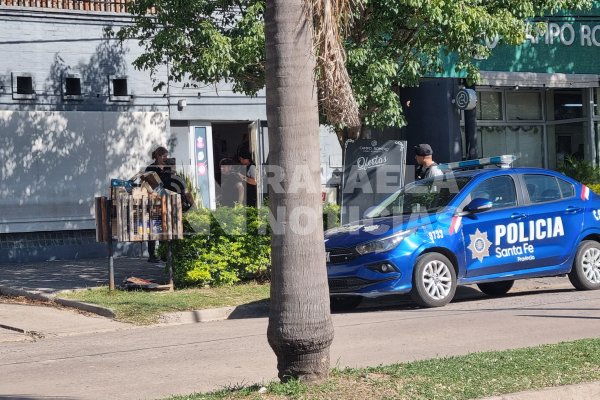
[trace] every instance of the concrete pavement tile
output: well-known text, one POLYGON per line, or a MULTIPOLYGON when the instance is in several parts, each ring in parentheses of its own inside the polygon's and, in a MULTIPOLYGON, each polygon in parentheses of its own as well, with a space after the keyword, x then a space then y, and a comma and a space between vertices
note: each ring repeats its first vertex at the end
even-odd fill
POLYGON ((97 316, 84 315, 73 310, 65 309, 60 309, 44 306, 38 306, 18 304, 6 304, 0 303, 0 320, 2 325, 12 327, 41 337, 54 336, 64 336, 84 333, 101 332, 133 328, 132 325, 97 316))
POLYGON ((600 382, 591 382, 582 384, 563 386, 552 388, 548 388, 537 391, 528 391, 504 395, 486 398, 480 400, 595 400, 600 399, 600 382))
POLYGON ((12 342, 25 341, 29 339, 30 338, 26 334, 6 329, 0 327, 0 343, 7 342, 12 342))

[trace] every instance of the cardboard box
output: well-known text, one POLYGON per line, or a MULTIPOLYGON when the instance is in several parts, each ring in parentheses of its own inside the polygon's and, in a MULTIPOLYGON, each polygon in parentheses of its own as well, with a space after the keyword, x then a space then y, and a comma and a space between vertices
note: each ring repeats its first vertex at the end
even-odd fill
POLYGON ((156 172, 147 172, 142 174, 139 176, 141 182, 144 182, 149 184, 153 190, 160 186, 163 183, 156 172))

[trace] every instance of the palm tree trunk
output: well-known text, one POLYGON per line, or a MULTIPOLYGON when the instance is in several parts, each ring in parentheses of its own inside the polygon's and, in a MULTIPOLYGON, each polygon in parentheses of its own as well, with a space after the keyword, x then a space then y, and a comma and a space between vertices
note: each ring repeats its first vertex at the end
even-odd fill
POLYGON ((320 187, 319 128, 312 34, 312 18, 304 0, 268 0, 265 16, 266 54, 266 93, 271 165, 280 167, 283 172, 282 191, 273 186, 269 187, 269 201, 273 218, 271 304, 267 336, 270 344, 277 357, 280 380, 295 378, 305 381, 318 381, 327 377, 329 372, 329 348, 333 339, 333 327, 330 314, 322 225, 322 209, 320 187))

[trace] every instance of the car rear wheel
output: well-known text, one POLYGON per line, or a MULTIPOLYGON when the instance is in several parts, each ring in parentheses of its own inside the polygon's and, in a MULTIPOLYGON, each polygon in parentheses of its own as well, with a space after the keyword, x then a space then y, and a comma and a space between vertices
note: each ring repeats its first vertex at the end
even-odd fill
POLYGON ((571 271, 568 275, 569 279, 575 288, 579 290, 589 290, 600 289, 600 244, 595 241, 587 240, 581 242, 578 247, 573 266, 571 271))
POLYGON ((426 253, 418 257, 414 270, 413 279, 413 287, 411 292, 411 296, 416 303, 424 307, 439 307, 448 304, 454 296, 457 284, 456 275, 453 265, 448 258, 441 254, 437 253, 426 253))
POLYGON ((362 296, 330 296, 330 309, 333 311, 348 311, 354 309, 359 306, 363 299, 362 296))
POLYGON ((492 282, 476 284, 480 290, 480 291, 489 296, 501 296, 506 294, 512 287, 514 283, 514 280, 506 280, 508 281, 492 282))

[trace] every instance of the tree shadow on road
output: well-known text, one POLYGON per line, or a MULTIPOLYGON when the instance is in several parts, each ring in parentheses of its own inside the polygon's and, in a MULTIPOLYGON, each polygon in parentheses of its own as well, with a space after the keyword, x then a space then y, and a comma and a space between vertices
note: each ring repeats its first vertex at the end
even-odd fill
MULTIPOLYGON (((405 310, 426 310, 412 301, 411 297, 407 294, 401 295, 390 295, 372 299, 368 298, 364 299, 360 306, 356 310, 339 311, 333 313, 358 313, 365 312, 388 311, 394 310, 398 311, 405 310)), ((483 293, 473 286, 458 286, 455 297, 451 303, 466 303, 476 300, 491 300, 500 298, 498 297, 489 296, 483 293)), ((566 293, 576 290, 572 288, 554 288, 552 289, 546 289, 524 290, 512 293, 508 293, 499 297, 506 298, 512 298, 525 297, 533 295, 557 293, 566 293)), ((497 311, 498 309, 492 309, 497 311)))

